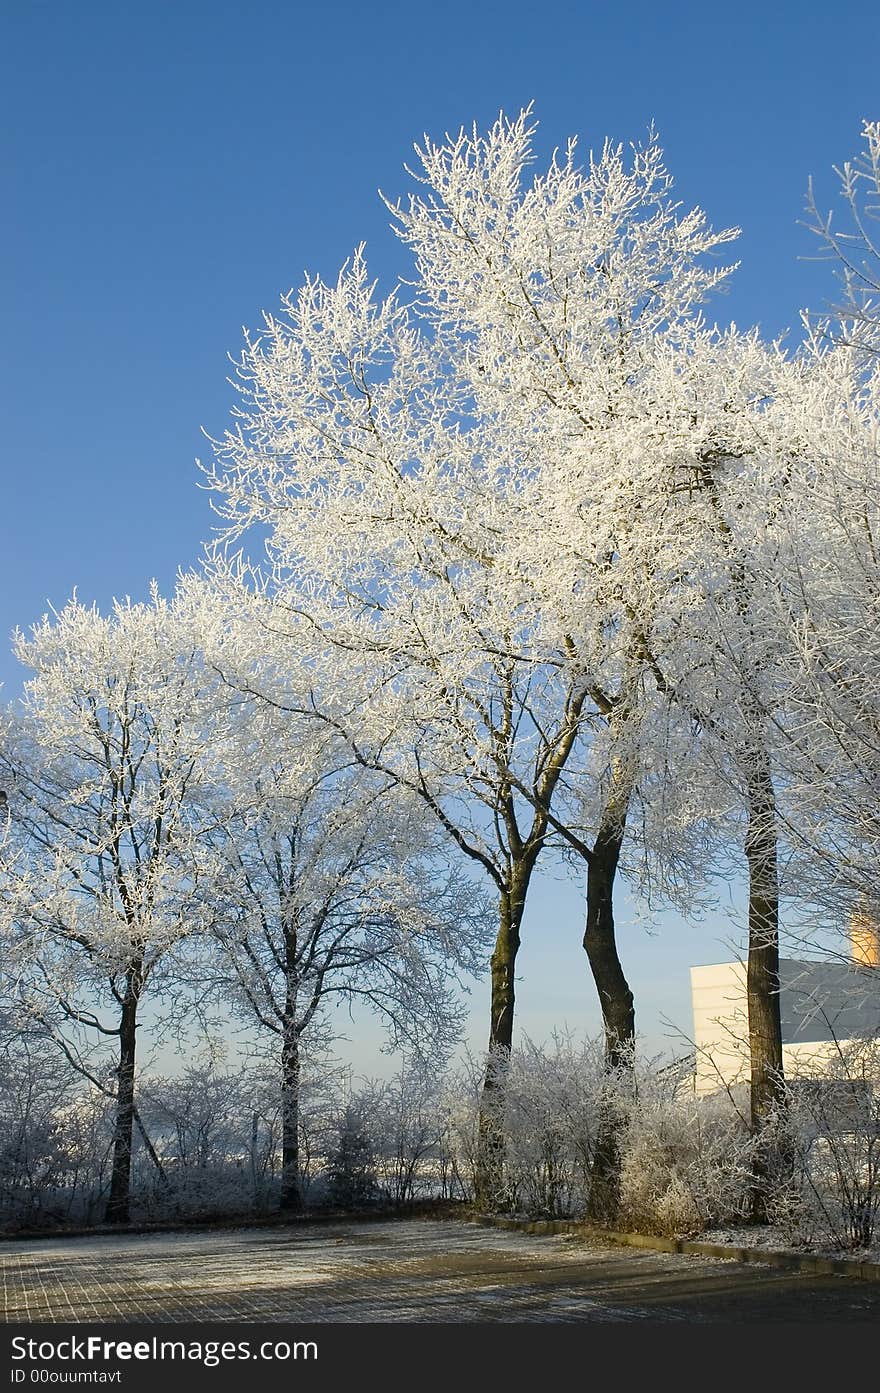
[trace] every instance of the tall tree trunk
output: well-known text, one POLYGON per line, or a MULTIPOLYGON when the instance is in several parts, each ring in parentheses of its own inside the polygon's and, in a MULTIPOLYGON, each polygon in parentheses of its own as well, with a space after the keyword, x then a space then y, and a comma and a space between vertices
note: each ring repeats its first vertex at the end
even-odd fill
POLYGON ((752 1131, 758 1140, 755 1154, 751 1206, 753 1218, 760 1223, 766 1220, 769 1191, 774 1175, 787 1165, 788 1149, 785 1141, 783 1052, 780 1005, 778 860, 775 797, 769 760, 762 746, 751 751, 747 776, 748 820, 745 848, 749 876, 747 996, 750 1060, 750 1111, 752 1131), (766 1134, 767 1125, 775 1112, 780 1122, 773 1137, 766 1134))
POLYGON ((118 1081, 110 1190, 106 1211, 106 1221, 112 1223, 127 1223, 130 1215, 130 1189, 134 1108, 137 1014, 141 985, 141 964, 128 970, 120 1020, 118 1081))
POLYGON ((743 550, 738 546, 724 514, 718 480, 713 471, 718 462, 707 456, 702 462, 702 483, 709 488, 719 531, 728 558, 734 604, 747 638, 745 665, 739 672, 743 718, 750 735, 740 761, 745 776, 748 818, 745 847, 749 878, 747 997, 750 1061, 750 1090, 751 1130, 759 1138, 774 1109, 778 1107, 780 1123, 775 1142, 764 1136, 756 1149, 753 1172, 752 1216, 759 1221, 765 1217, 770 1180, 778 1165, 791 1165, 792 1153, 786 1140, 785 1099, 779 989, 779 910, 776 800, 766 736, 767 717, 761 699, 761 660, 752 652, 751 641, 756 631, 752 602, 753 579, 749 575, 743 550))
POLYGON ((502 1109, 513 1034, 515 996, 515 962, 520 943, 520 933, 531 867, 519 865, 514 871, 509 885, 500 895, 499 928, 491 960, 490 1030, 487 1061, 482 1090, 478 1128, 478 1147, 475 1180, 475 1199, 478 1207, 486 1209, 498 1204, 503 1186, 504 1141, 502 1109))
POLYGON ((295 1020, 288 1018, 284 1021, 282 1041, 282 1158, 280 1208, 286 1211, 299 1211, 304 1207, 300 1169, 299 1144, 299 1109, 301 1069, 298 1031, 295 1020))
MULTIPOLYGON (((613 891, 625 829, 630 792, 622 790, 617 798, 610 798, 588 863, 586 924, 583 941, 599 996, 604 1025, 606 1074, 613 1084, 623 1070, 632 1070, 635 1027, 633 995, 626 980, 617 950, 613 909, 613 891)), ((620 1164, 619 1117, 611 1101, 600 1108, 599 1127, 592 1167, 587 1214, 595 1222, 612 1223, 619 1210, 620 1164)))

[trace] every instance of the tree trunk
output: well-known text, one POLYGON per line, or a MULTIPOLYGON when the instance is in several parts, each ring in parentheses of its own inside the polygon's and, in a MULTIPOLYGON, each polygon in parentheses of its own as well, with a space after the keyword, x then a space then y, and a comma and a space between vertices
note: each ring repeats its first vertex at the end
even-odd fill
MULTIPOLYGON (((750 1061, 750 1117, 753 1134, 759 1138, 753 1164, 752 1215, 759 1222, 765 1218, 771 1178, 780 1165, 790 1167, 794 1155, 786 1138, 785 1099, 779 989, 779 917, 777 819, 771 761, 766 742, 767 717, 759 694, 761 690, 761 661, 753 656, 750 643, 745 649, 747 662, 737 675, 742 688, 742 711, 749 734, 745 750, 740 752, 740 767, 744 771, 748 817, 745 848, 749 877, 747 996, 750 1061), (771 1140, 764 1129, 777 1108, 779 1121, 775 1140, 771 1140)), ((729 564, 734 605, 748 639, 756 633, 752 609, 752 585, 742 549, 736 543, 723 511, 718 481, 713 471, 716 460, 704 458, 702 481, 708 486, 729 564)))
POLYGON ((753 753, 748 779, 748 825, 744 843, 749 875, 747 997, 750 1059, 750 1112, 752 1132, 758 1140, 754 1161, 751 1210, 756 1222, 766 1222, 769 1191, 773 1178, 785 1167, 788 1150, 784 1138, 784 1113, 785 1099, 780 1001, 778 860, 775 797, 769 761, 763 748, 753 753), (763 1135, 774 1112, 780 1121, 774 1137, 763 1135))
MULTIPOLYGON (((624 835, 628 797, 603 822, 595 842, 587 874, 587 912, 583 943, 600 999, 605 1037, 605 1069, 609 1078, 632 1068, 635 1031, 634 1002, 617 951, 613 910, 613 890, 624 835)), ((609 1099, 609 1106, 600 1108, 599 1128, 591 1172, 591 1181, 587 1215, 593 1222, 610 1223, 615 1220, 619 1207, 620 1171, 619 1116, 609 1099)))
POLYGON ((108 1223, 127 1223, 130 1215, 130 1188, 134 1110, 134 1090, 136 1047, 137 1013, 141 984, 141 970, 139 966, 128 970, 120 1020, 118 1082, 110 1191, 105 1216, 108 1223))
POLYGON ((285 1019, 282 1040, 282 1158, 280 1208, 286 1211, 300 1211, 303 1207, 303 1197, 300 1170, 299 1145, 299 1107, 301 1070, 298 1031, 294 1020, 285 1019))
POLYGON ((531 867, 520 867, 513 875, 510 886, 501 892, 499 928, 491 960, 490 1030, 487 1061, 482 1090, 478 1128, 478 1145, 475 1178, 475 1200, 478 1207, 486 1209, 494 1207, 501 1197, 503 1184, 504 1140, 502 1112, 505 1086, 513 1035, 515 996, 515 962, 520 943, 520 931, 531 867))

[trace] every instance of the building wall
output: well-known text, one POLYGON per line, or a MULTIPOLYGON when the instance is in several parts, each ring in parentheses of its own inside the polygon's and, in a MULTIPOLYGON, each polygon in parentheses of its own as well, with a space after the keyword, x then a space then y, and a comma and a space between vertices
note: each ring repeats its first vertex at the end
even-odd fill
MULTIPOLYGON (((783 1066, 788 1072, 812 1072, 825 1067, 837 1054, 836 1043, 880 1030, 880 980, 876 970, 851 964, 831 964, 785 959, 780 962, 780 1005, 783 1039, 783 1066)), ((695 1092, 702 1095, 735 1083, 749 1081, 749 1059, 745 963, 733 962, 691 968, 691 986, 696 1054, 695 1092)))

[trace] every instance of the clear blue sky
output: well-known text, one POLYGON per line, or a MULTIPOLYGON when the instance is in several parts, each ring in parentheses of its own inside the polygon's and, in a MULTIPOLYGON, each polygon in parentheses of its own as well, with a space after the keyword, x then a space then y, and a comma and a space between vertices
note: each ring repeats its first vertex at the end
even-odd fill
MULTIPOLYGON (((402 165, 423 130, 434 136, 534 102, 545 150, 577 132, 585 151, 606 137, 638 140, 655 120, 683 201, 702 204, 714 225, 741 224, 741 270, 713 313, 775 333, 797 324, 801 305, 818 308, 833 291, 828 265, 798 259, 816 248, 797 223, 811 172, 824 203, 838 200, 831 166, 857 153, 861 120, 880 116, 880 10, 868 0, 823 5, 781 0, 737 4, 493 3, 312 3, 212 0, 5 0, 0 17, 0 100, 4 104, 2 267, 2 549, 0 679, 11 697, 20 682, 4 636, 77 591, 104 606, 114 593, 142 597, 152 576, 170 590, 177 566, 193 564, 212 525, 207 496, 196 487, 195 455, 208 453, 199 429, 223 431, 231 398, 226 354, 307 268, 329 276, 362 238, 375 271, 390 280, 405 267, 376 190, 393 195, 407 187, 402 165)), ((725 951, 690 943, 648 951, 657 940, 636 939, 632 946, 646 994, 658 995, 660 969, 681 985, 669 1008, 687 1024, 686 962, 722 958, 725 951)), ((548 917, 577 917, 577 906, 547 890, 548 917)), ((576 993, 556 1012, 576 1024, 582 998, 576 993)), ((571 972, 583 973, 574 925, 571 972)))

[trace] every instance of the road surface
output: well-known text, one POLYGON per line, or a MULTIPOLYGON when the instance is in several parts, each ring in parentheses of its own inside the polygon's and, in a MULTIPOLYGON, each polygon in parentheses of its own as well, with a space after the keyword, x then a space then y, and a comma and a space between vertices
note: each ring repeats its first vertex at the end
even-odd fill
POLYGON ((880 1321, 880 1285, 841 1277, 822 1277, 695 1256, 616 1248, 567 1236, 537 1236, 451 1221, 340 1222, 194 1233, 105 1236, 0 1243, 0 1270, 6 1322, 145 1322, 224 1321, 259 1322, 557 1322, 880 1321))

